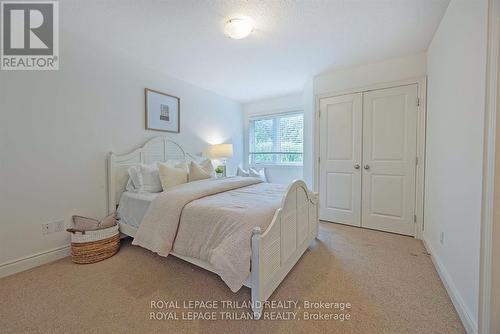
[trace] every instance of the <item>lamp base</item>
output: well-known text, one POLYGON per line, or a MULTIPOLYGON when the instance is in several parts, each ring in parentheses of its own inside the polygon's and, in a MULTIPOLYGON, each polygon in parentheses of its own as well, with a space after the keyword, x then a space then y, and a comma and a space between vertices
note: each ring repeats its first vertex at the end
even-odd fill
POLYGON ((226 177, 227 175, 226 171, 227 167, 226 169, 227 160, 225 159, 223 159, 222 162, 223 173, 223 177, 226 177))

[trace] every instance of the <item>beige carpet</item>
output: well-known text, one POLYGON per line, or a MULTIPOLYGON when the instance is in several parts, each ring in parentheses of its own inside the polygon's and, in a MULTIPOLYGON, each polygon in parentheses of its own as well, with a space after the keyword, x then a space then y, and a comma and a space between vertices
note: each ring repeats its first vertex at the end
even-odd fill
MULTIPOLYGON (((465 333, 447 294, 421 242, 407 237, 333 224, 321 223, 319 239, 305 254, 271 297, 275 301, 299 300, 299 305, 303 305, 303 301, 348 302, 352 304, 349 321, 329 320, 303 320, 304 309, 297 309, 299 320, 232 320, 198 320, 194 321, 174 320, 149 320, 151 300, 176 300, 180 303, 187 300, 222 300, 245 301, 250 299, 249 289, 244 288, 234 295, 216 275, 172 257, 164 259, 125 241, 118 255, 105 261, 90 265, 74 265, 68 258, 5 278, 0 280, 0 332, 7 333, 292 333, 465 333)), ((326 313, 343 313, 337 310, 322 310, 326 313)), ((248 309, 233 310, 236 315, 248 309)), ((288 310, 274 309, 275 314, 288 310)), ((180 314, 184 310, 176 310, 180 314)))

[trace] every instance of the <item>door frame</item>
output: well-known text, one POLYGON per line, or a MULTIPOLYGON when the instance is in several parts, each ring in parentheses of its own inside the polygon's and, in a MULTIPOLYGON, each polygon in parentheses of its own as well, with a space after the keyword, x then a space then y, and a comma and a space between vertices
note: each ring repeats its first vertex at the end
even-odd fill
POLYGON ((500 93, 500 0, 488 0, 488 37, 486 72, 485 116, 483 170, 483 181, 481 217, 480 266, 479 299, 478 334, 490 334, 493 316, 492 301, 492 280, 494 256, 493 251, 493 243, 499 241, 494 239, 493 232, 494 225, 500 224, 494 220, 495 178, 496 160, 500 157, 495 157, 497 140, 496 136, 498 122, 497 118, 500 113, 500 105, 499 101, 500 93))
POLYGON ((424 220, 425 170, 425 152, 426 130, 426 96, 427 80, 426 76, 423 76, 395 81, 373 84, 365 86, 338 91, 334 91, 315 95, 314 120, 313 128, 315 135, 314 139, 313 166, 314 175, 313 176, 313 184, 315 191, 319 191, 319 180, 320 134, 319 120, 320 106, 320 99, 325 98, 377 90, 391 88, 408 85, 417 84, 417 96, 419 100, 417 123, 417 153, 418 163, 416 167, 416 186, 415 209, 416 219, 414 237, 421 240, 423 238, 424 220))

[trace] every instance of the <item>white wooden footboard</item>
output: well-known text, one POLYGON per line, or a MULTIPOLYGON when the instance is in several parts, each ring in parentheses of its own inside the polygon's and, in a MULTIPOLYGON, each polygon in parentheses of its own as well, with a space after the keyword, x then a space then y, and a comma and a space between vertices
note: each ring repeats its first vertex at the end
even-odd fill
POLYGON ((260 318, 263 308, 263 304, 271 295, 306 250, 311 240, 318 236, 318 194, 309 191, 305 183, 300 180, 296 180, 289 186, 283 199, 281 207, 277 210, 270 225, 263 233, 259 227, 254 228, 251 243, 252 247, 251 280, 251 292, 253 309, 256 319, 260 318))

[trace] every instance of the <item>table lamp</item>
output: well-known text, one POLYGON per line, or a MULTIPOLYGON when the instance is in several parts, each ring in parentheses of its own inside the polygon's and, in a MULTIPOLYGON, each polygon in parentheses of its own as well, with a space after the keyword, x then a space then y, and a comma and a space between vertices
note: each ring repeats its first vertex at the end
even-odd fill
POLYGON ((209 158, 216 159, 221 159, 223 166, 223 176, 226 176, 226 166, 227 158, 233 157, 233 145, 231 144, 218 144, 214 145, 210 145, 207 151, 207 155, 209 158))

